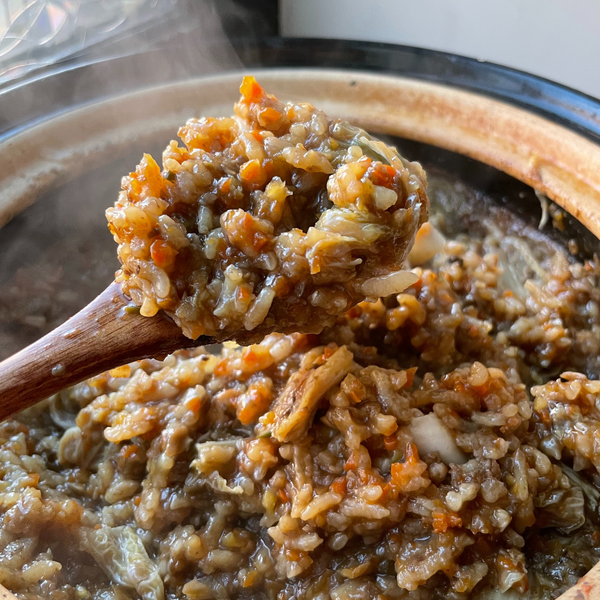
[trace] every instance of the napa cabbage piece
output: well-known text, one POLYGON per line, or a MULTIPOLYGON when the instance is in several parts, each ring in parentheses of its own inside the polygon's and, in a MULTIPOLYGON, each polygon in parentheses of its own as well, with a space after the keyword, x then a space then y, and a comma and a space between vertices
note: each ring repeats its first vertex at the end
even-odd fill
POLYGON ((558 463, 561 469, 576 487, 580 488, 585 498, 585 501, 589 509, 594 513, 596 513, 600 504, 600 493, 592 484, 571 468, 562 463, 558 463))
POLYGON ((574 486, 566 490, 555 490, 547 494, 543 493, 539 495, 534 499, 534 504, 538 510, 536 513, 536 524, 542 528, 554 527, 568 535, 585 524, 585 504, 583 491, 580 487, 574 486))
POLYGON ((164 600, 164 584, 159 574, 158 567, 149 557, 145 548, 140 538, 131 527, 125 526, 117 527, 103 527, 99 529, 83 529, 81 533, 81 541, 83 549, 93 556, 99 565, 111 580, 122 586, 133 590, 144 600, 164 600))

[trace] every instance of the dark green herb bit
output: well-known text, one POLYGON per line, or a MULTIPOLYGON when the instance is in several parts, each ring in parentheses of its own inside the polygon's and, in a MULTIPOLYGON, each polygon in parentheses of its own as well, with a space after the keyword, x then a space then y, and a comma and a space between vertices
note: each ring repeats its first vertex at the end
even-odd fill
POLYGON ((257 436, 259 440, 260 439, 269 438, 272 436, 272 431, 265 431, 257 436))
POLYGON ((125 307, 125 312, 128 314, 139 314, 140 312, 140 307, 135 305, 129 305, 125 307))
POLYGON ((170 170, 168 170, 165 175, 165 179, 171 182, 174 182, 176 179, 176 173, 170 170))

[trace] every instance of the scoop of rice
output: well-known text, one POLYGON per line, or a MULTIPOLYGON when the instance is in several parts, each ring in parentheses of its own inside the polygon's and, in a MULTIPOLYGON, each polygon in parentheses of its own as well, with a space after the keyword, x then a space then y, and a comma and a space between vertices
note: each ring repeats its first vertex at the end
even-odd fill
POLYGON ((146 317, 164 309, 191 339, 206 335, 221 339, 233 338, 245 342, 261 338, 270 331, 289 332, 294 331, 317 332, 362 299, 400 292, 415 281, 414 275, 400 271, 420 225, 427 220, 428 206, 425 175, 419 164, 407 162, 393 149, 346 122, 332 119, 308 104, 283 103, 265 92, 251 76, 243 79, 240 100, 234 107, 235 117, 191 119, 178 131, 184 147, 173 140, 163 153, 163 169, 147 154, 133 173, 123 178, 122 189, 116 204, 105 212, 117 244, 122 267, 116 278, 146 317))

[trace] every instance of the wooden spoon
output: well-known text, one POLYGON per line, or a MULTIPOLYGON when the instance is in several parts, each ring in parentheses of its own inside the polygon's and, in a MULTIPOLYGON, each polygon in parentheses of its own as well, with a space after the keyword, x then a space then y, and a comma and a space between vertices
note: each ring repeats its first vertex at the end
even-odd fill
POLYGON ((572 587, 562 594, 557 600, 600 600, 600 563, 598 563, 572 587))
POLYGON ((195 340, 185 337, 178 326, 161 311, 155 317, 147 318, 135 313, 131 314, 125 310, 130 301, 122 294, 119 284, 114 282, 87 306, 65 323, 36 342, 0 363, 0 421, 38 402, 63 389, 104 371, 136 360, 168 354, 176 350, 215 343, 212 338, 202 336, 195 340))
POLYGON ((0 585, 0 600, 19 600, 16 596, 1 584, 0 585))

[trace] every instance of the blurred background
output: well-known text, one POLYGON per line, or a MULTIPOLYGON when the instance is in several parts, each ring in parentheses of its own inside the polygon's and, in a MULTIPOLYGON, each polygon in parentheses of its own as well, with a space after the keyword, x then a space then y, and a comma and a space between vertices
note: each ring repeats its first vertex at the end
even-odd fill
MULTIPOLYGON (((423 0, 418 2, 403 0, 206 0, 0 0, 0 90, 53 68, 64 68, 157 49, 177 49, 177 61, 181 64, 182 50, 194 75, 216 68, 235 67, 235 56, 211 56, 210 47, 217 40, 240 40, 274 35, 364 40, 409 45, 446 51, 508 66, 548 78, 600 98, 600 3, 589 0, 423 0)), ((170 70, 168 55, 162 63, 153 67, 165 69, 165 78, 170 70)))
POLYGON ((353 39, 402 44, 444 51, 504 65, 550 79, 600 98, 600 12, 600 2, 592 0, 437 0, 370 0, 279 0, 281 33, 285 36, 303 36, 353 39))

